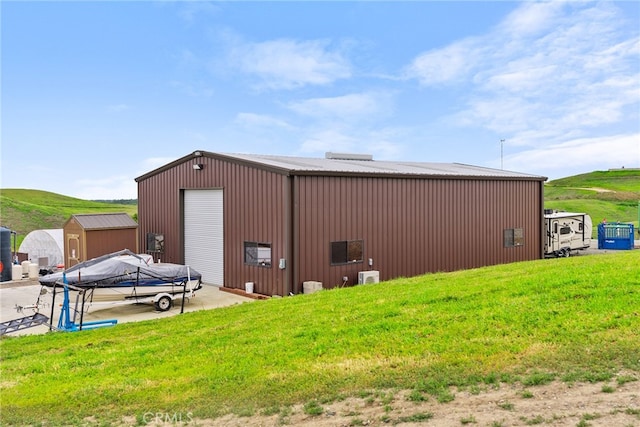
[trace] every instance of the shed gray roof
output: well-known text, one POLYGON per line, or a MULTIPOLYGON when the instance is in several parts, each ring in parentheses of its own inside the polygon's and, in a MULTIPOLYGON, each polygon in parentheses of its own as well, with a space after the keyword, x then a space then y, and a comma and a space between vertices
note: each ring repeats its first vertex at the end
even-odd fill
POLYGON ((467 178, 521 180, 534 180, 545 181, 547 177, 498 169, 455 163, 388 161, 373 160, 364 155, 336 155, 330 152, 325 158, 229 153, 216 153, 199 150, 193 153, 148 173, 136 178, 138 182, 177 165, 188 161, 197 163, 198 159, 204 157, 214 158, 261 168, 288 175, 349 176, 360 176, 438 178, 467 178), (360 159, 348 159, 349 156, 357 157, 360 159))
POLYGON ((80 226, 86 230, 108 229, 119 228, 134 228, 139 225, 126 213, 105 213, 103 214, 75 214, 70 217, 75 219, 80 226))

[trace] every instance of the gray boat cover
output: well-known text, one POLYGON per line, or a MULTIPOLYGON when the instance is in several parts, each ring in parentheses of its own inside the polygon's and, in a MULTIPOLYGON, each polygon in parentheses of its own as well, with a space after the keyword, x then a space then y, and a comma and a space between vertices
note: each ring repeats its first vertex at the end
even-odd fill
POLYGON ((42 276, 39 280, 42 285, 49 286, 62 283, 65 276, 68 284, 80 287, 144 286, 155 286, 173 283, 179 284, 188 280, 201 280, 201 274, 188 266, 169 263, 154 263, 150 256, 142 254, 136 254, 128 250, 123 250, 80 263, 64 271, 42 276))

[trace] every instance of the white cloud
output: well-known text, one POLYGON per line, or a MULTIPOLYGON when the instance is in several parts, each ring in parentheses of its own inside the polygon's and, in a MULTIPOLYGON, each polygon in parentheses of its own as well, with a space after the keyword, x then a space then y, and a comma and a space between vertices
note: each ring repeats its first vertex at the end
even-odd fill
POLYGON ((212 16, 217 14, 221 8, 214 3, 203 1, 179 1, 178 3, 180 7, 178 14, 183 21, 190 25, 200 16, 212 16))
POLYGON ((403 130, 392 128, 387 128, 373 131, 362 144, 365 148, 366 152, 374 155, 374 159, 385 160, 399 159, 404 149, 403 143, 397 142, 403 140, 402 134, 403 130))
POLYGON ((289 109, 301 115, 318 118, 345 119, 372 118, 386 112, 392 103, 389 95, 378 93, 355 93, 336 97, 316 98, 303 101, 293 102, 288 105, 289 109))
POLYGON ((524 2, 488 34, 463 40, 418 56, 409 67, 409 74, 427 88, 443 83, 469 86, 463 99, 466 107, 448 117, 452 123, 464 126, 484 128, 507 138, 510 144, 540 148, 581 137, 586 138, 611 132, 604 127, 640 119, 638 112, 640 101, 640 32, 637 26, 629 31, 624 15, 610 2, 593 3, 571 2, 524 2))
POLYGON ((180 157, 150 157, 143 160, 141 168, 144 172, 139 173, 143 174, 165 165, 174 161, 180 157))
POLYGON ((555 177, 561 177, 573 175, 577 171, 590 171, 595 169, 629 167, 640 168, 640 133, 627 135, 619 135, 597 138, 584 138, 571 140, 538 148, 529 149, 513 155, 506 156, 504 161, 505 169, 518 170, 555 177))
POLYGON ((106 200, 129 199, 137 199, 137 184, 134 176, 117 175, 96 179, 85 179, 79 180, 74 184, 79 190, 74 193, 74 197, 89 200, 106 200))
POLYGON ((207 142, 208 140, 207 136, 201 132, 196 131, 188 129, 183 131, 184 136, 185 134, 185 139, 191 141, 196 141, 199 143, 203 142, 207 142))
POLYGON ((302 144, 300 150, 303 153, 323 153, 328 151, 345 152, 353 152, 357 144, 357 140, 354 138, 336 129, 326 129, 321 131, 317 131, 306 139, 302 144))
POLYGON ((497 91, 503 90, 515 93, 526 93, 530 97, 536 94, 545 87, 540 85, 540 82, 546 80, 550 81, 554 79, 555 74, 558 70, 558 66, 554 64, 529 64, 522 63, 520 64, 509 64, 507 70, 501 73, 498 73, 489 77, 486 82, 486 86, 497 91))
POLYGON ((287 122, 273 117, 268 115, 263 115, 251 113, 238 113, 235 119, 235 123, 247 127, 260 127, 288 129, 293 128, 287 122))
POLYGON ((141 163, 137 171, 132 170, 130 174, 124 174, 103 176, 98 170, 99 178, 87 178, 73 181, 74 190, 72 196, 87 200, 104 200, 127 199, 136 199, 138 196, 136 178, 176 160, 184 154, 183 152, 180 156, 172 157, 153 157, 145 158, 141 163))
POLYGON ((406 78, 415 78, 419 80, 422 85, 427 86, 456 82, 464 78, 473 68, 482 54, 482 48, 476 39, 467 39, 452 44, 443 48, 429 51, 420 55, 408 66, 404 72, 406 78))
POLYGON ((373 155, 375 159, 397 159, 403 148, 402 144, 396 142, 401 139, 402 130, 390 128, 381 129, 368 132, 361 129, 354 129, 333 127, 315 131, 306 138, 300 148, 299 152, 305 155, 314 155, 323 154, 329 151, 336 152, 345 152, 367 154, 373 155))
POLYGON ((259 87, 267 89, 293 89, 309 85, 327 85, 337 80, 351 77, 351 67, 348 61, 339 49, 330 50, 329 42, 320 40, 298 41, 290 39, 278 39, 257 43, 246 43, 236 42, 231 53, 231 60, 242 72, 256 76, 260 79, 259 87))
POLYGON ((563 2, 559 1, 553 2, 525 2, 519 7, 508 15, 506 19, 500 24, 500 30, 513 36, 530 36, 540 34, 546 30, 553 27, 563 6, 563 2))

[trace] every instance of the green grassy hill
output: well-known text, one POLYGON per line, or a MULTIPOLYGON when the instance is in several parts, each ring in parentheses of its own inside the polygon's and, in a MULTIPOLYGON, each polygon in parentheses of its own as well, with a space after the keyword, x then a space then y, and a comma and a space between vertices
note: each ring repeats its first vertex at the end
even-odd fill
MULTIPOLYGON (((638 204, 640 200, 640 170, 628 169, 627 170, 597 171, 551 181, 545 185, 545 208, 577 212, 585 212, 590 215, 595 225, 606 218, 608 222, 633 222, 638 228, 638 204)), ((125 200, 121 204, 82 200, 44 191, 21 189, 1 189, 0 194, 0 225, 18 232, 18 246, 27 234, 33 230, 62 228, 65 221, 73 214, 92 213, 125 212, 136 218, 137 214, 137 205, 125 200)), ((594 238, 598 230, 594 226, 594 238)))
POLYGON ((617 384, 640 380, 640 351, 638 302, 640 298, 640 250, 609 254, 524 262, 449 273, 441 273, 290 297, 259 301, 218 309, 192 312, 168 318, 77 332, 0 339, 2 372, 0 425, 118 425, 127 416, 127 425, 144 424, 143 413, 190 413, 194 419, 214 418, 226 414, 282 414, 282 425, 294 404, 303 404, 310 417, 323 415, 323 405, 350 396, 389 396, 387 404, 392 409, 393 393, 409 389, 414 399, 455 400, 456 388, 473 392, 507 383, 533 387, 556 379, 567 382, 605 382, 613 393, 617 384))
POLYGON ((640 169, 618 169, 607 171, 595 171, 590 173, 577 175, 551 181, 550 184, 557 187, 566 187, 601 188, 623 193, 633 193, 640 194, 640 169))
POLYGON ((545 208, 574 212, 584 212, 590 215, 594 224, 594 232, 596 232, 595 225, 605 219, 609 222, 620 222, 633 223, 638 228, 638 221, 640 197, 640 170, 636 169, 625 170, 599 171, 574 176, 551 181, 545 185, 545 208))
POLYGON ((137 204, 117 204, 83 200, 45 191, 22 189, 1 189, 0 194, 0 210, 1 225, 18 233, 17 247, 29 232, 40 229, 57 229, 62 227, 72 214, 123 212, 127 213, 133 217, 137 215, 137 204))
MULTIPOLYGON (((545 186, 545 208, 589 213, 595 225, 606 218, 608 222, 633 222, 638 228, 638 204, 640 200, 640 170, 630 169, 626 170, 598 171, 550 181, 545 186)), ((62 228, 65 221, 73 214, 92 213, 125 212, 136 218, 138 205, 125 200, 121 204, 82 200, 44 191, 21 189, 1 189, 0 194, 0 215, 1 225, 18 232, 18 245, 26 235, 33 230, 62 228)))

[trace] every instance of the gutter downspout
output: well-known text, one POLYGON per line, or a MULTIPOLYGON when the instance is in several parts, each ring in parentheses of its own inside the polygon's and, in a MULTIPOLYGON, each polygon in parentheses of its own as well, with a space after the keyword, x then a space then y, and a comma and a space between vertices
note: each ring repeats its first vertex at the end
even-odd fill
POLYGON ((285 215, 283 227, 285 231, 284 240, 286 247, 284 253, 284 257, 286 261, 286 266, 284 270, 283 279, 284 297, 295 293, 295 286, 294 282, 297 275, 297 259, 295 249, 297 240, 297 236, 295 236, 296 224, 295 208, 296 204, 295 193, 296 180, 294 175, 287 174, 284 183, 284 196, 285 204, 284 209, 285 215))

